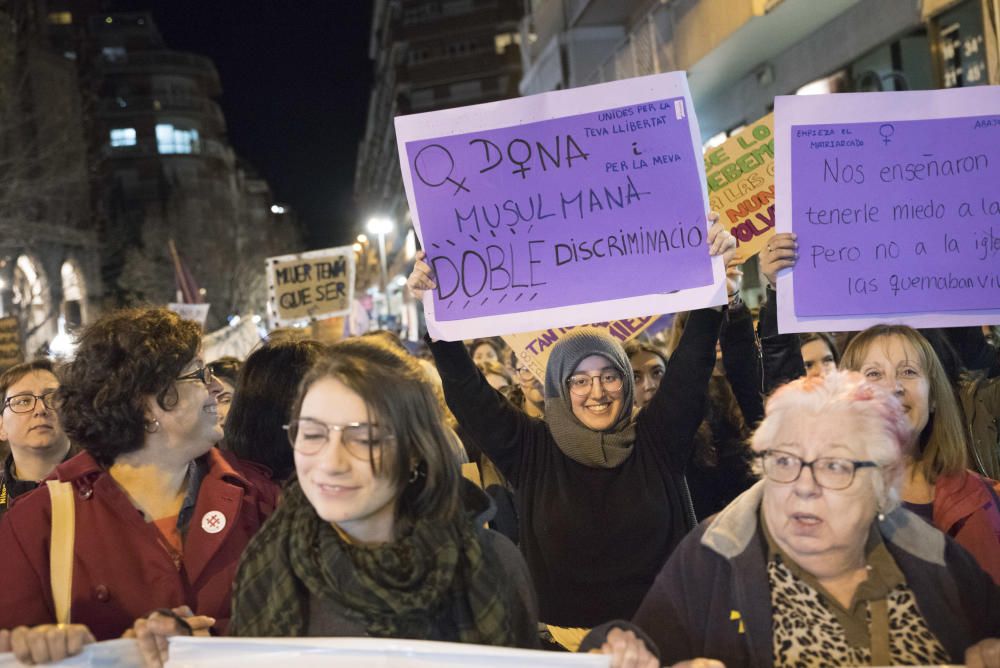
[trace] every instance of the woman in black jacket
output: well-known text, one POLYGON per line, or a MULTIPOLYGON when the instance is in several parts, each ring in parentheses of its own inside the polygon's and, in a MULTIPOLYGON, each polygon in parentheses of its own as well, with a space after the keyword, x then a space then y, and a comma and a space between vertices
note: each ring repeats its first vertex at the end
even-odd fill
MULTIPOLYGON (((693 435, 704 414, 706 390, 715 360, 715 345, 723 318, 721 308, 693 312, 680 346, 669 362, 662 384, 647 408, 632 418, 634 383, 627 356, 616 340, 587 330, 571 332, 553 348, 547 367, 545 390, 545 421, 526 416, 486 383, 460 342, 435 341, 430 345, 443 381, 447 403, 464 429, 473 436, 515 488, 520 512, 520 544, 539 595, 541 620, 563 627, 591 627, 613 618, 631 617, 661 566, 688 529, 680 491, 683 473, 691 454, 693 435)), ((430 268, 420 255, 407 284, 416 297, 435 287, 430 268)), ((713 256, 732 251, 736 240, 717 223, 710 229, 709 242, 713 256)))

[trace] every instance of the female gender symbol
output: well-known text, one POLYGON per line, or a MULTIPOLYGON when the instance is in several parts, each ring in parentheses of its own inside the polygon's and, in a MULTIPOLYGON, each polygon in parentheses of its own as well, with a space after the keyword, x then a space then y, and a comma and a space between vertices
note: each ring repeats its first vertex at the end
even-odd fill
POLYGON ((894 126, 891 124, 882 124, 879 128, 879 134, 882 136, 884 145, 888 145, 891 141, 890 137, 891 138, 894 133, 894 126))
POLYGON ((418 178, 426 185, 433 188, 439 187, 447 181, 457 186, 453 195, 457 195, 460 190, 471 192, 469 188, 465 186, 465 177, 459 182, 451 178, 455 165, 453 157, 445 147, 439 144, 431 144, 422 148, 414 158, 414 169, 418 178))

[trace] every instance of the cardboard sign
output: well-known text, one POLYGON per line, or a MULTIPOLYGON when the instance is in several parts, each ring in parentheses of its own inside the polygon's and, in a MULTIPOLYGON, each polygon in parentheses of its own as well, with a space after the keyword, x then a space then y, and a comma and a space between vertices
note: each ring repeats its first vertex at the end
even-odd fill
POLYGON ((722 262, 707 253, 706 189, 696 122, 684 73, 670 73, 395 119, 399 153, 411 214, 439 287, 424 298, 428 329, 434 337, 452 340, 656 314, 720 304, 725 300, 722 262))
POLYGON ((880 322, 901 322, 917 327, 960 326, 1000 322, 1000 114, 1000 86, 953 90, 793 97, 776 99, 778 231, 793 231, 798 235, 799 259, 794 269, 778 277, 780 332, 855 330, 880 322))
POLYGON ((204 329, 207 319, 207 315, 211 304, 171 303, 167 305, 168 309, 180 315, 182 319, 190 320, 199 324, 204 329))
POLYGON ((773 114, 769 114, 755 123, 751 124, 719 146, 706 152, 704 158, 711 209, 719 213, 723 222, 737 240, 736 261, 741 264, 760 251, 775 232, 775 207, 773 114))
POLYGON ((0 372, 18 364, 24 361, 19 322, 16 316, 0 317, 0 372))
POLYGON ((339 247, 267 258, 266 269, 269 292, 268 317, 271 328, 287 326, 307 320, 314 321, 344 315, 350 312, 354 289, 355 271, 354 252, 351 246, 339 247))
MULTIPOLYGON (((511 348, 519 360, 526 365, 540 382, 544 383, 547 362, 553 346, 570 331, 579 327, 561 327, 526 333, 506 335, 502 337, 511 348)), ((639 335, 657 320, 658 316, 646 316, 644 317, 583 325, 583 328, 599 330, 616 338, 623 344, 639 335)))

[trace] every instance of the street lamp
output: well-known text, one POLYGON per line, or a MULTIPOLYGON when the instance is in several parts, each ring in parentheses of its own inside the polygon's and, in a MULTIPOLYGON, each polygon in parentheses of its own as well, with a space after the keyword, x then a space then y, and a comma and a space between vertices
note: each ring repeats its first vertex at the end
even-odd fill
POLYGON ((394 223, 390 218, 384 217, 373 217, 368 220, 367 227, 367 231, 371 234, 377 235, 378 239, 378 244, 380 268, 380 289, 385 300, 385 314, 387 318, 389 314, 389 308, 387 286, 387 269, 385 245, 385 236, 394 230, 394 223))

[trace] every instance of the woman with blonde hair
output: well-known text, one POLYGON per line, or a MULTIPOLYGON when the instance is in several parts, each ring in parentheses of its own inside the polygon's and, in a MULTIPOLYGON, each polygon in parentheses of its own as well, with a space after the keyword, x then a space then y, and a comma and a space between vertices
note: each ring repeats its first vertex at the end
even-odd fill
POLYGON ((996 582, 1000 584, 1000 484, 968 470, 967 435, 961 413, 945 371, 928 340, 914 329, 903 325, 877 325, 858 334, 844 351, 842 368, 861 372, 865 379, 890 391, 900 400, 914 433, 904 453, 906 468, 902 491, 903 505, 955 539, 972 553, 996 582))

